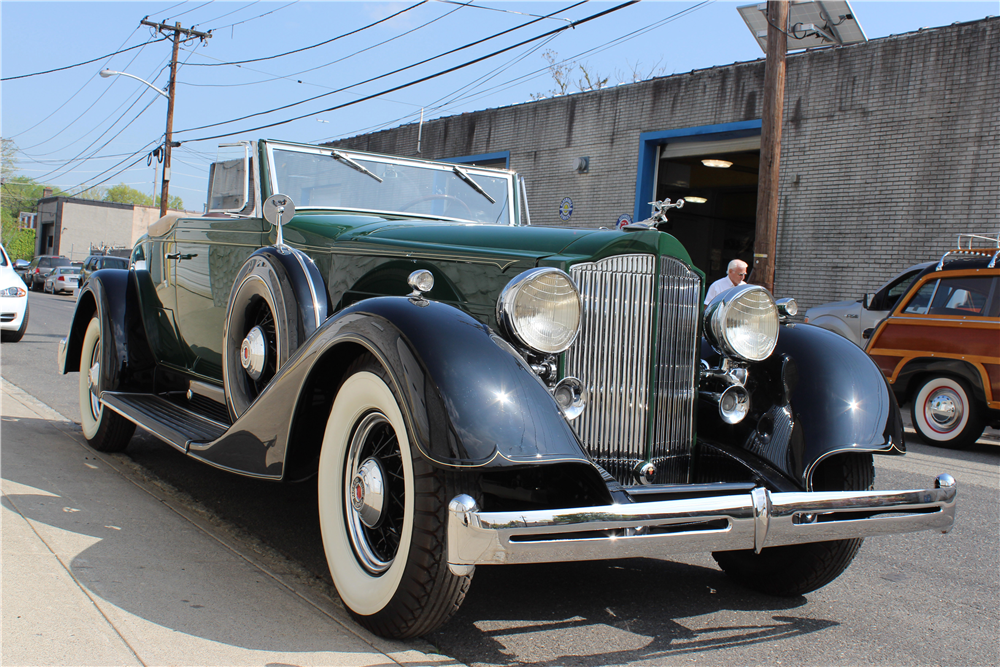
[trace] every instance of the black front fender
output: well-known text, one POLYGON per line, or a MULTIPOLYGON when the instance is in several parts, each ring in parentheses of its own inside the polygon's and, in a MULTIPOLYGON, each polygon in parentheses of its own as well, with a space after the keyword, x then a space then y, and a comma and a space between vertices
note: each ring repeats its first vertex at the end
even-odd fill
MULTIPOLYGON (((749 365, 747 387, 751 396, 750 414, 735 427, 722 424, 715 409, 703 403, 699 411, 699 433, 726 444, 743 448, 774 466, 802 488, 809 489, 815 468, 827 457, 842 452, 904 453, 903 424, 896 400, 877 365, 857 346, 835 333, 811 325, 790 324, 781 326, 775 350, 767 360, 749 365)), ((702 356, 712 367, 718 364, 718 354, 703 342, 702 356)))
POLYGON ((191 445, 191 453, 221 465, 257 474, 286 476, 285 464, 290 458, 302 462, 317 453, 333 396, 351 359, 364 351, 373 354, 390 374, 417 446, 426 457, 437 465, 451 467, 491 467, 560 462, 582 462, 593 468, 575 434, 551 396, 525 362, 496 340, 489 328, 457 308, 417 298, 383 297, 364 300, 334 315, 288 360, 274 380, 222 438, 205 446, 191 445))

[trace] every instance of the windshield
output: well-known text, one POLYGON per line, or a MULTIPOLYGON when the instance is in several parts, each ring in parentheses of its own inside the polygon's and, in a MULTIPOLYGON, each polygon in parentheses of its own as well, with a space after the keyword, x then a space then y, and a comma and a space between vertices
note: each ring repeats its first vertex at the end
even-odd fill
POLYGON ((324 149, 270 146, 270 158, 273 170, 272 182, 277 192, 289 196, 298 208, 318 207, 393 214, 411 217, 430 217, 487 224, 510 225, 511 221, 512 174, 504 171, 403 159, 324 149))

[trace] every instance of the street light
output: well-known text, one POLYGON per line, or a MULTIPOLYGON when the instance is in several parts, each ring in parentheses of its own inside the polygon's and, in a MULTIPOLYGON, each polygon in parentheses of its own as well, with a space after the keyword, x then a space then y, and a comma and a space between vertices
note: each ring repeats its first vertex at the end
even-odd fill
MULTIPOLYGON (((104 69, 100 71, 100 77, 107 78, 114 76, 125 76, 139 81, 168 99, 168 107, 165 137, 163 172, 161 190, 160 217, 165 217, 167 210, 169 189, 172 139, 173 99, 170 94, 145 80, 129 73, 104 69)), ((176 46, 175 54, 176 59, 176 46)))
POLYGON ((161 95, 169 99, 169 94, 163 90, 148 82, 141 78, 131 74, 123 72, 106 69, 100 71, 100 77, 107 78, 118 75, 125 76, 140 81, 161 95))

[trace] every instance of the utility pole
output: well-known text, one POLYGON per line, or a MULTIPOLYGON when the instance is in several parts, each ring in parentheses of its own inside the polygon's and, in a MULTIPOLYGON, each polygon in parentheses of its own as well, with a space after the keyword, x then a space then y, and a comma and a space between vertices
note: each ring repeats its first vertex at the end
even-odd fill
POLYGON ((210 33, 203 32, 182 28, 178 21, 173 27, 166 24, 151 22, 143 19, 140 24, 156 28, 162 33, 173 31, 173 39, 172 56, 170 66, 170 78, 168 84, 168 107, 166 123, 161 193, 160 217, 165 216, 168 208, 169 184, 171 173, 172 125, 173 120, 178 51, 182 33, 186 40, 196 36, 203 41, 211 37, 210 33))
POLYGON ((762 119, 761 143, 752 282, 773 292, 776 245, 776 235, 779 201, 779 173, 786 70, 787 31, 789 7, 787 0, 767 0, 767 41, 762 119))

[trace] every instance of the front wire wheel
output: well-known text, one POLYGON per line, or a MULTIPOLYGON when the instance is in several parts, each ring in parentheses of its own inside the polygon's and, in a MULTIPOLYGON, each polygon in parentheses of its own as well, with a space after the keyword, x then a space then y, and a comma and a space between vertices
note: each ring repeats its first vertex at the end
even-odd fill
POLYGON ((135 430, 135 424, 111 410, 104 407, 100 400, 102 376, 101 367, 106 363, 99 316, 95 314, 86 329, 80 355, 79 382, 79 398, 82 431, 90 446, 100 452, 120 452, 126 448, 135 430))
MULTIPOLYGON (((742 585, 766 594, 785 597, 799 596, 818 589, 830 583, 846 570, 861 547, 864 538, 850 539, 765 548, 758 554, 751 550, 714 552, 713 557, 725 573, 742 585)), ((814 477, 814 491, 863 491, 873 489, 874 471, 871 454, 861 453, 841 454, 821 465, 814 477)))
POLYGON ((455 576, 447 566, 446 529, 451 486, 447 474, 434 469, 411 442, 400 407, 383 367, 371 356, 366 354, 353 363, 335 399, 326 429, 320 457, 318 480, 319 515, 323 542, 333 581, 346 608, 361 625, 381 636, 403 639, 419 636, 439 628, 459 609, 473 575, 455 576))

